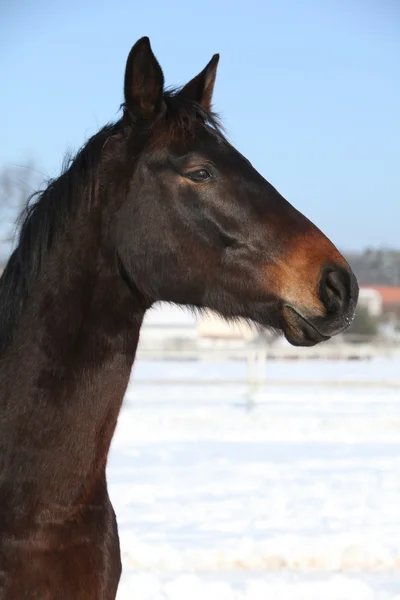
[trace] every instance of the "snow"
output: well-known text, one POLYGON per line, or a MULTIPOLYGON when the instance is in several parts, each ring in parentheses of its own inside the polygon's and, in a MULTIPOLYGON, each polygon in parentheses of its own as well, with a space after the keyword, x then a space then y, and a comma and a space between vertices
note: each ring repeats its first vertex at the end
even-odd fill
POLYGON ((265 386, 249 404, 245 386, 229 385, 229 380, 245 372, 245 366, 237 363, 174 363, 142 362, 136 365, 111 450, 108 469, 109 490, 117 514, 124 568, 117 600, 265 600, 400 600, 400 390, 378 384, 398 378, 399 362, 384 360, 365 363, 273 362, 267 364, 267 376, 288 381, 291 386, 265 386), (327 386, 324 382, 336 378, 366 382, 358 388, 327 386), (164 378, 170 376, 170 385, 135 386, 135 379, 164 378), (216 378, 217 373, 227 385, 191 386, 190 379, 216 378), (302 378, 318 385, 295 387, 294 380, 302 378), (189 383, 182 386, 172 385, 174 376, 189 383))

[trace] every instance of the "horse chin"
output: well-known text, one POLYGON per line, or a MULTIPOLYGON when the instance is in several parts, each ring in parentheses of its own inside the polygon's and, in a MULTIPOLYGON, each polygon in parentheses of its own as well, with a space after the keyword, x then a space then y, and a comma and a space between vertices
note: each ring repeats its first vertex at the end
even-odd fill
POLYGON ((329 340, 330 336, 322 334, 310 321, 291 306, 285 305, 282 310, 282 330, 288 342, 294 346, 313 346, 321 342, 329 340))

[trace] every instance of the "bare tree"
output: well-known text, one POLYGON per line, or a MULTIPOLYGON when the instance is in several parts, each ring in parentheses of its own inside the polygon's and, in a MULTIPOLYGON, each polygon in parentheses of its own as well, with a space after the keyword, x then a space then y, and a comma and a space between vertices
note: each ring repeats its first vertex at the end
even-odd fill
POLYGON ((29 197, 37 188, 43 176, 35 167, 35 163, 31 160, 22 165, 16 165, 6 166, 0 169, 0 265, 5 262, 11 251, 17 230, 17 220, 19 215, 25 206, 29 197))

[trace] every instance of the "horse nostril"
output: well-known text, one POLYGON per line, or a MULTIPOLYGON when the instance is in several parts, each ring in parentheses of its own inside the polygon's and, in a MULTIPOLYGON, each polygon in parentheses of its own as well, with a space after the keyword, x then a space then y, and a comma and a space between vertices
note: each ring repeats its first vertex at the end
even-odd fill
POLYGON ((342 268, 335 269, 329 268, 325 269, 321 279, 320 288, 320 298, 330 312, 335 312, 344 309, 348 304, 352 296, 352 280, 355 279, 352 273, 342 268))

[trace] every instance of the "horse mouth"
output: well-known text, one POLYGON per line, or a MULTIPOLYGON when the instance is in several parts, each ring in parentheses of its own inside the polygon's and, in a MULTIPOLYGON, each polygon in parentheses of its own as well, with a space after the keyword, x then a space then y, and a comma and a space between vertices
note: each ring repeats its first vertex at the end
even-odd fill
POLYGON ((305 317, 290 305, 284 305, 282 313, 282 329, 285 336, 289 343, 295 346, 313 346, 321 342, 329 340, 331 336, 324 335, 305 317))

